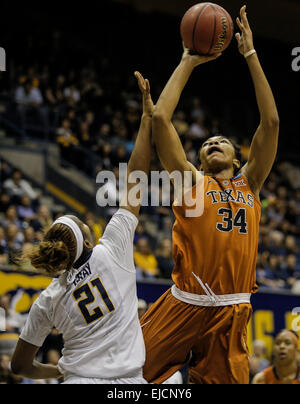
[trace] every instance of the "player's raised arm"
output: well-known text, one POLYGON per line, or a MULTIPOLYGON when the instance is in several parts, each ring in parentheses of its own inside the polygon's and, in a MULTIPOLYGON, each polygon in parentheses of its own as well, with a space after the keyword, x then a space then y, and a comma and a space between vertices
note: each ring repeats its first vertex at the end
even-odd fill
POLYGON ((151 141, 152 119, 154 106, 151 97, 149 81, 144 79, 142 75, 138 72, 134 72, 137 79, 140 90, 143 96, 143 112, 140 126, 135 145, 128 164, 127 177, 127 192, 122 201, 120 207, 128 210, 136 216, 138 216, 140 208, 140 204, 137 205, 130 200, 130 191, 136 184, 128 183, 128 178, 133 171, 140 171, 148 175, 150 166, 151 154, 151 141))
POLYGON ((179 137, 171 121, 174 112, 178 104, 182 92, 192 72, 196 66, 217 58, 220 54, 212 56, 205 56, 191 55, 189 50, 184 47, 184 52, 180 63, 176 68, 161 94, 154 110, 153 119, 153 133, 158 155, 163 166, 169 173, 176 171, 184 172, 193 170, 195 180, 196 168, 191 165, 187 160, 186 156, 179 137))
POLYGON ((256 97, 260 114, 260 123, 252 141, 248 162, 243 169, 244 174, 245 174, 254 193, 258 195, 263 184, 270 172, 274 163, 277 151, 279 130, 279 119, 275 101, 269 84, 262 68, 253 44, 253 39, 246 13, 246 6, 242 6, 240 13, 240 19, 237 17, 237 22, 242 34, 237 33, 236 36, 240 53, 245 57, 251 74, 255 89, 256 97))

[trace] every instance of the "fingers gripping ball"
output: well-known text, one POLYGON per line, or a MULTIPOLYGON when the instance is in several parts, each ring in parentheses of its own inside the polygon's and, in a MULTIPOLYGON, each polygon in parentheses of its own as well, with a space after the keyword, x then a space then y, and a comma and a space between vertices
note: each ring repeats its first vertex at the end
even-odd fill
POLYGON ((228 47, 232 39, 234 29, 232 19, 228 12, 221 7, 213 3, 204 3, 196 4, 187 11, 182 19, 180 28, 182 40, 187 48, 201 55, 211 55, 222 52, 228 47))

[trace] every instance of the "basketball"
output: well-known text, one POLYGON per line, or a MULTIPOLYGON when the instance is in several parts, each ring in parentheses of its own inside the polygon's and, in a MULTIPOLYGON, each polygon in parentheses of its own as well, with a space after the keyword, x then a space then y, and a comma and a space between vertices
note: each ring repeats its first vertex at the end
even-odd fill
POLYGON ((182 40, 187 48, 201 55, 212 55, 216 53, 223 52, 229 45, 232 39, 234 29, 232 19, 228 12, 223 8, 218 5, 213 3, 206 2, 204 3, 196 4, 186 12, 182 19, 180 28, 182 40))

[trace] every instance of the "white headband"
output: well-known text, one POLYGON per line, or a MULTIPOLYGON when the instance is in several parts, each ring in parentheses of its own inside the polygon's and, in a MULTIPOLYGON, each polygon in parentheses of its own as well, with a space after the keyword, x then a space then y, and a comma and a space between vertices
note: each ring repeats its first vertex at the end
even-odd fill
POLYGON ((68 226, 72 231, 75 237, 77 245, 75 262, 78 260, 81 255, 83 251, 83 245, 84 241, 83 237, 82 232, 77 224, 71 219, 65 216, 63 216, 56 220, 51 227, 57 224, 62 224, 68 226))

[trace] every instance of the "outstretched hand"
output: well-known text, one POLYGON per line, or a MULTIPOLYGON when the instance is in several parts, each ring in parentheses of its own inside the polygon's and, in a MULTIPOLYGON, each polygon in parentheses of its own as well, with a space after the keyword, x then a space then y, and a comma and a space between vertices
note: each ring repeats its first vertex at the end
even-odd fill
POLYGON ((134 74, 137 79, 139 88, 143 96, 143 115, 144 115, 152 117, 154 106, 151 96, 150 88, 150 84, 148 79, 144 79, 144 77, 137 70, 134 74))
POLYGON ((186 60, 190 61, 194 67, 208 62, 216 59, 222 55, 222 53, 217 53, 213 55, 204 55, 192 54, 190 49, 187 48, 184 43, 182 43, 183 45, 184 53, 183 51, 182 59, 183 61, 186 60))
POLYGON ((238 45, 239 52, 243 55, 248 54, 246 53, 254 49, 252 32, 247 18, 246 10, 246 6, 243 6, 240 11, 240 18, 237 17, 236 21, 241 33, 236 33, 235 35, 238 45))

